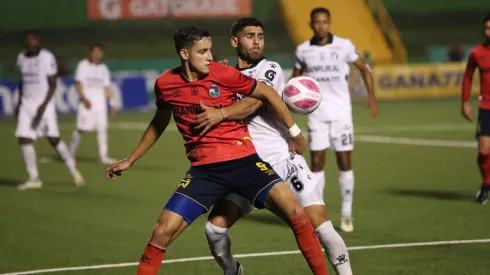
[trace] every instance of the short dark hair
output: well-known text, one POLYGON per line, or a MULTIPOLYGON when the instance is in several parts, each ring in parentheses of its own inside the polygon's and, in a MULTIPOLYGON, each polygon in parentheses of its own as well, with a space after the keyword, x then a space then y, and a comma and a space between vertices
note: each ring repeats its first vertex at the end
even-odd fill
POLYGON ((210 37, 211 36, 209 32, 208 31, 203 29, 196 26, 186 26, 177 30, 173 37, 174 39, 175 48, 177 53, 179 53, 181 49, 193 44, 194 41, 198 41, 206 37, 210 37))
POLYGON ((256 27, 262 27, 260 28, 264 29, 262 22, 254 18, 250 17, 245 17, 247 18, 242 18, 237 21, 233 24, 231 32, 232 32, 232 36, 235 36, 240 32, 247 27, 251 26, 256 27))
POLYGON ((103 49, 103 45, 100 43, 94 43, 89 46, 89 51, 93 51, 96 47, 97 48, 103 49))
POLYGON ((321 7, 316 7, 318 8, 314 8, 310 13, 310 20, 313 20, 313 17, 318 13, 324 13, 329 17, 331 16, 330 12, 327 8, 321 7))
POLYGON ((487 13, 484 17, 482 21, 483 24, 486 24, 487 21, 490 21, 490 13, 487 13))
POLYGON ((25 38, 29 35, 33 35, 37 37, 39 37, 39 32, 37 30, 31 29, 30 30, 26 30, 24 33, 24 38, 25 38))

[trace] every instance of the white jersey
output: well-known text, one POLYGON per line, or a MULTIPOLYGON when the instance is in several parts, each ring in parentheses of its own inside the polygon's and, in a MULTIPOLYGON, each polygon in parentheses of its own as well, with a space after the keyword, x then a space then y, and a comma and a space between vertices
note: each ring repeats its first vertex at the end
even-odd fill
MULTIPOLYGON (((57 64, 54 55, 46 49, 41 49, 38 55, 29 57, 23 52, 20 53, 17 58, 17 65, 20 71, 22 79, 22 87, 21 108, 28 113, 35 114, 36 110, 44 101, 48 93, 49 86, 48 81, 48 77, 56 75, 57 71, 57 64)), ((48 115, 56 112, 55 107, 55 101, 53 96, 47 106, 45 112, 48 115)))
POLYGON ((352 119, 352 109, 348 81, 350 69, 349 65, 360 57, 351 41, 334 35, 330 35, 328 43, 324 45, 317 45, 312 41, 307 41, 299 45, 296 50, 296 57, 295 68, 302 70, 304 76, 309 76, 317 80, 320 85, 322 92, 322 101, 318 109, 308 116, 328 121, 341 120, 348 120, 352 119))
MULTIPOLYGON (((256 113, 251 115, 244 120, 247 124, 253 143, 260 158, 272 165, 279 163, 289 157, 289 144, 288 146, 289 135, 288 130, 281 120, 277 116, 269 104, 265 103, 256 113)), ((260 81, 264 82, 275 89, 281 97, 285 84, 284 76, 281 66, 275 62, 263 59, 253 67, 241 70, 242 73, 260 81)))
POLYGON ((109 70, 105 64, 101 63, 100 64, 90 63, 88 59, 84 59, 78 63, 75 73, 75 80, 81 83, 83 93, 92 104, 91 110, 100 110, 106 108, 106 103, 105 88, 110 86, 111 83, 110 78, 110 74, 109 70))

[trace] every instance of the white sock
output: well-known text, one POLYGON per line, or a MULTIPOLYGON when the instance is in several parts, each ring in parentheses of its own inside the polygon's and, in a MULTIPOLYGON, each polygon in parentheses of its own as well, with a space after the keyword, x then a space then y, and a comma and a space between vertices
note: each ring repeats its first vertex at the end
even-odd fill
POLYGON ((108 158, 108 144, 107 129, 101 129, 97 131, 97 136, 99 155, 100 159, 102 160, 106 158, 108 158))
POLYGON ((318 227, 315 231, 317 235, 327 254, 329 260, 338 275, 352 275, 352 271, 350 263, 350 260, 345 242, 339 234, 335 230, 331 222, 332 221, 326 221, 318 227))
POLYGON ((39 181, 39 175, 37 166, 37 162, 35 149, 33 144, 29 144, 24 144, 20 146, 23 156, 25 164, 25 165, 29 178, 30 181, 39 181))
POLYGON ((208 240, 209 247, 213 256, 217 262, 224 270, 224 275, 235 275, 237 272, 237 265, 236 261, 233 257, 231 250, 231 241, 227 233, 228 228, 223 228, 213 225, 211 222, 207 221, 205 228, 207 240, 208 240))
POLYGON ((339 182, 342 201, 341 206, 341 213, 342 217, 352 217, 353 194, 354 190, 354 175, 352 170, 348 171, 339 171, 339 182))
POLYGON ((324 171, 320 171, 318 172, 313 172, 314 176, 317 177, 318 181, 318 184, 322 184, 323 187, 325 184, 325 173, 324 171))
POLYGON ((60 140, 57 145, 56 148, 56 150, 59 155, 63 160, 69 171, 73 176, 76 172, 75 162, 73 157, 69 151, 64 141, 60 140))
POLYGON ((70 151, 73 157, 74 156, 75 156, 77 149, 81 141, 81 135, 79 131, 75 129, 73 132, 71 141, 70 146, 70 151))

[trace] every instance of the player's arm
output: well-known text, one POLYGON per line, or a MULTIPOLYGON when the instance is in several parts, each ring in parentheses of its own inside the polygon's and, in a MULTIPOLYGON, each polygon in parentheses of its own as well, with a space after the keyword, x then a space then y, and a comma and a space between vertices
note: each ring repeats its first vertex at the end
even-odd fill
POLYGON ((358 57, 357 58, 353 63, 360 72, 363 79, 364 83, 367 88, 368 94, 368 102, 366 108, 366 109, 371 111, 371 115, 374 119, 377 116, 378 112, 373 82, 373 78, 372 73, 370 67, 365 61, 362 57, 358 57))
POLYGON ((302 75, 303 73, 303 65, 304 63, 300 53, 298 49, 296 49, 295 56, 295 65, 293 71, 292 77, 297 77, 302 75))
POLYGON ((167 127, 170 121, 172 113, 172 109, 169 105, 164 103, 159 103, 157 109, 153 118, 149 124, 142 137, 139 143, 127 158, 116 162, 107 168, 106 173, 106 179, 114 179, 116 175, 121 175, 121 172, 128 169, 130 167, 147 152, 160 137, 163 133, 167 127))
POLYGON ((463 78, 462 87, 462 92, 461 103, 462 101, 461 110, 462 116, 469 121, 472 121, 472 111, 469 102, 471 91, 473 76, 475 70, 477 66, 476 60, 473 52, 471 52, 468 58, 467 64, 463 78))
POLYGON ((83 86, 81 82, 84 76, 84 69, 82 64, 84 63, 80 62, 77 66, 76 68, 74 77, 75 81, 75 88, 79 96, 81 102, 84 104, 85 108, 90 109, 91 107, 91 103, 84 93, 83 86))
POLYGON ((105 87, 104 90, 106 99, 109 103, 111 113, 114 114, 116 113, 116 108, 114 98, 113 100, 111 90, 110 88, 111 82, 109 69, 105 66, 104 71, 105 69, 104 86, 105 87))
POLYGON ((256 112, 263 104, 263 102, 255 98, 247 97, 231 105, 221 109, 222 114, 223 116, 223 120, 241 120, 256 112))

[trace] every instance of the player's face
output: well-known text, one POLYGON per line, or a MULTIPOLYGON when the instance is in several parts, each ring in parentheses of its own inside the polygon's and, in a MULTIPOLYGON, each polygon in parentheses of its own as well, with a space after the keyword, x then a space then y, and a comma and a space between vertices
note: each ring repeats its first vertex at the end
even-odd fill
POLYGON ((265 44, 264 37, 264 32, 261 27, 253 26, 248 26, 243 29, 238 35, 238 37, 232 37, 232 46, 236 48, 240 57, 247 60, 254 61, 258 60, 263 57, 263 52, 265 44))
POLYGON ((327 37, 330 27, 331 22, 330 21, 330 16, 323 12, 318 12, 313 15, 312 20, 310 23, 310 26, 312 29, 316 38, 323 38, 327 37))
POLYGON ((104 51, 99 47, 94 47, 90 53, 90 59, 95 63, 100 63, 100 62, 104 56, 104 51))
POLYGON ((32 51, 38 50, 40 46, 40 40, 38 36, 34 34, 28 34, 25 38, 25 45, 27 50, 32 51))
POLYGON ((181 49, 181 56, 184 60, 188 61, 191 68, 191 70, 198 72, 200 74, 208 74, 210 70, 210 66, 213 59, 211 51, 212 45, 212 41, 210 37, 205 37, 198 41, 194 41, 192 47, 181 49))
POLYGON ((487 43, 490 43, 490 20, 489 20, 485 22, 484 27, 484 33, 485 39, 487 43))

